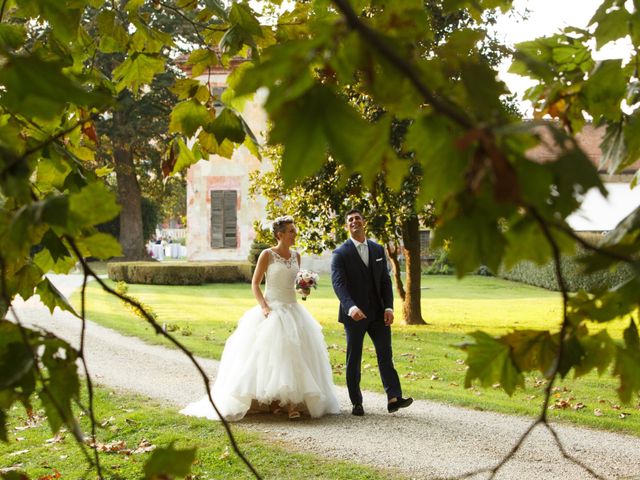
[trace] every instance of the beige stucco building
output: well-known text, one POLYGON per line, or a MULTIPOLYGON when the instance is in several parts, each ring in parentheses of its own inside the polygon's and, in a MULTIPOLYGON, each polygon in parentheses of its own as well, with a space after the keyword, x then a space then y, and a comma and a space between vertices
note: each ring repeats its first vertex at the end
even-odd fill
MULTIPOLYGON (((191 166, 187 173, 187 258, 192 261, 247 261, 252 240, 256 237, 252 224, 257 220, 264 221, 266 200, 262 198, 251 199, 249 195, 249 173, 255 170, 264 170, 272 168, 269 160, 259 160, 245 146, 238 146, 229 160, 213 154, 208 160, 204 159, 191 166)), ((261 105, 266 95, 259 92, 252 101, 246 103, 244 110, 240 113, 255 135, 259 143, 263 143, 267 126, 267 116, 261 105)), ((213 91, 218 95, 224 90, 229 70, 224 69, 212 70, 199 78, 204 83, 209 82, 213 91)))

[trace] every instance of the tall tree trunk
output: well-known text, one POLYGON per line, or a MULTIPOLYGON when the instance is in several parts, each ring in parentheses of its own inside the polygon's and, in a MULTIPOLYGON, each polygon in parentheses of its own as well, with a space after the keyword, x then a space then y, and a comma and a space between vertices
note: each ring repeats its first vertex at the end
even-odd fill
POLYGON ((143 229, 141 203, 141 190, 137 179, 131 150, 125 146, 119 144, 114 146, 113 156, 117 181, 118 199, 121 206, 120 219, 120 241, 125 259, 134 260, 146 259, 148 256, 144 247, 143 229))
POLYGON ((403 304, 403 320, 404 324, 413 325, 422 325, 426 324, 421 315, 421 267, 420 248, 419 221, 417 216, 411 216, 402 224, 403 244, 404 246, 403 251, 405 259, 406 271, 406 293, 403 304))
POLYGON ((406 295, 403 283, 400 269, 400 265, 398 257, 399 247, 397 242, 391 243, 390 242, 386 244, 386 250, 391 263, 397 292, 400 298, 404 301, 406 295))

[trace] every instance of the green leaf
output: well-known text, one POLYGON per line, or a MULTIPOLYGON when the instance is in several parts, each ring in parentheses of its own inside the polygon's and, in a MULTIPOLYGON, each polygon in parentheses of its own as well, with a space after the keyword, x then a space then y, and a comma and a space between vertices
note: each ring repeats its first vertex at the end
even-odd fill
POLYGON ((68 103, 88 107, 94 106, 99 107, 106 105, 111 99, 103 94, 89 92, 74 79, 64 74, 62 69, 66 66, 62 62, 46 61, 34 56, 9 56, 0 73, 0 84, 5 86, 6 90, 0 97, 0 103, 6 107, 15 114, 22 114, 26 116, 49 120, 59 116, 68 103))
POLYGON ((25 346, 23 342, 14 342, 6 345, 2 345, 0 352, 0 389, 5 389, 13 387, 26 375, 30 372, 34 365, 33 357, 29 349, 25 346))
POLYGON ((628 327, 624 331, 623 336, 625 344, 628 349, 635 350, 640 350, 640 340, 638 334, 638 330, 635 323, 632 318, 628 327))
POLYGON ((90 236, 83 238, 79 241, 79 245, 82 249, 87 251, 89 255, 99 259, 106 260, 111 258, 122 256, 122 249, 120 244, 112 235, 105 233, 97 233, 90 236))
POLYGON ((239 25, 243 30, 252 35, 260 37, 262 36, 262 30, 259 22, 248 5, 238 2, 234 2, 231 7, 229 15, 229 20, 232 24, 239 25))
POLYGON ((81 189, 80 192, 69 195, 69 211, 70 223, 82 227, 95 225, 109 221, 119 213, 120 207, 116 201, 115 195, 101 182, 95 182, 89 184, 81 189))
POLYGON ((72 256, 68 249, 58 236, 53 230, 49 229, 44 235, 42 239, 42 245, 47 249, 55 263, 62 259, 66 259, 72 256))
POLYGON ((270 133, 269 143, 274 144, 282 144, 284 148, 281 173, 285 184, 290 184, 296 179, 310 175, 319 170, 326 157, 328 144, 324 129, 324 123, 323 119, 324 111, 323 97, 319 92, 319 88, 314 88, 295 100, 285 105, 272 115, 274 125, 270 133))
POLYGON ((631 14, 623 7, 615 10, 611 10, 600 16, 593 18, 599 23, 594 33, 596 41, 596 48, 600 50, 603 46, 611 41, 617 40, 624 37, 629 34, 629 22, 631 18, 631 14))
POLYGON ((465 242, 456 241, 452 242, 449 253, 449 257, 456 267, 456 272, 459 277, 474 271, 482 265, 486 265, 491 271, 498 271, 506 244, 505 236, 499 229, 497 212, 491 210, 490 206, 469 195, 464 194, 458 198, 459 203, 456 207, 453 202, 448 206, 452 213, 443 214, 442 223, 436 231, 435 242, 440 243, 449 239, 465 238, 465 242))
POLYGON ((242 121, 238 115, 233 111, 225 107, 218 115, 206 128, 207 132, 214 134, 218 143, 222 144, 225 139, 227 139, 235 143, 242 143, 245 139, 245 133, 242 121))
POLYGON ((595 335, 584 337, 579 340, 584 350, 584 355, 581 362, 574 367, 575 374, 576 378, 585 375, 595 368, 597 369, 599 376, 606 372, 613 359, 616 352, 616 348, 615 344, 605 329, 595 335))
POLYGON ((170 115, 170 120, 169 131, 175 133, 182 133, 188 137, 193 136, 197 130, 206 124, 211 120, 211 115, 207 108, 194 99, 192 99, 177 104, 173 109, 170 115))
POLYGON ((14 276, 8 280, 11 291, 12 291, 20 295, 23 300, 26 300, 32 296, 36 285, 42 280, 43 272, 38 266, 33 263, 29 262, 16 272, 14 276))
POLYGON ((118 93, 126 88, 135 93, 143 86, 151 83, 155 75, 164 71, 165 61, 163 57, 146 55, 141 53, 135 53, 125 59, 126 60, 113 70, 113 79, 118 82, 116 86, 118 93))
POLYGON ((466 105, 472 109, 476 118, 485 119, 489 121, 494 121, 499 118, 505 118, 505 112, 500 96, 507 93, 506 86, 501 82, 497 80, 497 72, 487 65, 483 63, 475 62, 465 62, 462 67, 462 79, 466 94, 466 105))
POLYGON ((71 166, 67 163, 58 158, 55 157, 51 158, 43 158, 38 162, 37 171, 37 180, 41 190, 45 189, 49 186, 59 190, 63 190, 63 186, 67 176, 71 171, 71 166))
POLYGON ((228 21, 228 15, 222 2, 218 0, 204 0, 205 6, 206 4, 207 9, 211 10, 220 20, 228 21))
POLYGON ((54 35, 65 43, 74 40, 77 34, 82 12, 81 8, 75 8, 67 2, 63 2, 56 0, 16 0, 15 3, 25 10, 28 14, 40 17, 40 21, 47 23, 52 27, 51 30, 54 35))
POLYGON ((76 258, 72 256, 62 257, 54 260, 50 251, 47 248, 43 249, 34 256, 33 262, 44 272, 49 272, 65 274, 69 273, 76 263, 76 258))
POLYGON ((192 70, 191 74, 194 78, 200 76, 205 70, 218 64, 218 58, 216 52, 210 49, 197 49, 192 51, 185 63, 192 66, 192 70))
POLYGON ((616 361, 613 374, 620 377, 620 385, 618 391, 619 396, 622 401, 626 403, 630 402, 633 393, 640 394, 640 352, 638 335, 638 331, 634 321, 632 319, 628 328, 624 330, 625 347, 618 347, 616 361))
POLYGON ((171 443, 168 447, 155 449, 144 467, 145 478, 150 479, 159 478, 184 477, 189 475, 196 453, 196 448, 180 449, 175 449, 171 443))
POLYGON ((627 86, 627 78, 621 64, 621 60, 603 60, 596 68, 584 84, 582 91, 585 98, 586 109, 597 121, 601 116, 616 122, 620 116, 620 103, 625 98, 627 86))
POLYGON ((196 96, 198 92, 199 88, 203 86, 201 82, 195 79, 189 78, 184 79, 178 79, 175 83, 170 89, 170 90, 177 95, 180 100, 190 99, 196 96))
MULTIPOLYGON (((34 363, 32 354, 25 344, 18 326, 11 322, 4 320, 0 320, 0 389, 10 388, 14 386, 33 368, 34 363)), ((0 404, 0 411, 5 407, 0 404)))
POLYGON ((425 203, 432 199, 440 203, 451 194, 462 189, 464 185, 464 177, 460 175, 451 175, 452 171, 464 172, 467 162, 465 153, 460 151, 456 144, 456 140, 461 134, 448 122, 438 117, 429 115, 417 119, 409 128, 406 139, 407 148, 415 152, 415 160, 421 164, 423 169, 423 179, 419 203, 425 203))
POLYGON ((63 310, 71 312, 75 316, 79 317, 72 306, 64 295, 45 277, 36 287, 36 292, 40 297, 43 304, 48 307, 48 308, 52 314, 56 306, 63 310))
POLYGON ((80 431, 73 416, 72 407, 72 400, 78 399, 80 385, 76 360, 78 356, 75 350, 66 342, 58 338, 45 338, 43 342, 44 350, 41 360, 48 373, 47 392, 41 391, 39 395, 45 409, 52 432, 57 433, 62 425, 66 425, 70 431, 76 434, 80 431))
POLYGON ((548 331, 524 330, 517 330, 501 337, 500 341, 507 345, 511 348, 511 354, 514 362, 520 371, 528 371, 539 370, 543 375, 548 375, 555 361, 558 351, 558 346, 557 342, 548 331))
POLYGON ((196 156, 192 150, 187 146, 181 138, 179 138, 174 141, 172 148, 177 149, 177 159, 173 171, 174 173, 182 171, 190 166, 200 160, 200 156, 196 156))
POLYGON ((518 386, 524 387, 524 379, 521 373, 511 359, 509 346, 483 332, 477 331, 470 335, 475 339, 475 343, 462 345, 468 354, 467 361, 468 369, 465 378, 465 388, 469 388, 475 379, 480 380, 482 386, 487 387, 498 382, 510 397, 518 386))
POLYGON ((534 262, 539 265, 543 265, 547 263, 551 256, 551 248, 538 223, 528 216, 519 220, 513 225, 509 229, 505 234, 507 241, 507 245, 503 262, 504 266, 507 270, 512 268, 521 261, 526 259, 534 262))
POLYGON ((100 38, 99 49, 106 53, 115 53, 125 51, 129 40, 129 36, 126 30, 116 15, 115 11, 102 9, 98 15, 96 20, 100 34, 100 38))
POLYGON ((24 42, 25 34, 25 28, 21 25, 13 25, 5 23, 0 23, 0 50, 9 50, 18 48, 24 42))

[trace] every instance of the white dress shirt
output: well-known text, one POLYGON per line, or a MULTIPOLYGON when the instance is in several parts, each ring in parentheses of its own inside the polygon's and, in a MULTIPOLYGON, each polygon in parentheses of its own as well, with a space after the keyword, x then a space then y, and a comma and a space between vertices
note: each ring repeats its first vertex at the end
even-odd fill
MULTIPOLYGON (((358 253, 365 265, 368 267, 369 263, 369 251, 367 242, 366 238, 364 242, 360 242, 351 237, 351 240, 355 246, 358 253)), ((348 314, 349 316, 359 307, 353 306, 349 309, 348 314)), ((385 311, 389 311, 393 312, 393 309, 389 308, 386 308, 385 311)))
POLYGON ((369 263, 369 252, 366 238, 364 242, 360 242, 352 238, 351 239, 351 240, 354 244, 362 260, 367 267, 368 267, 369 263))

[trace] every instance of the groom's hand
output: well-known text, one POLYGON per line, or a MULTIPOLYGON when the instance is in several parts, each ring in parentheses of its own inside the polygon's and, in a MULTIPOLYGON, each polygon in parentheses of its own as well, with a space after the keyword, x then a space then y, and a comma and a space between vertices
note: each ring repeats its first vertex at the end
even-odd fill
POLYGON ((351 318, 355 321, 359 321, 366 318, 366 315, 357 307, 356 306, 350 314, 351 318))
POLYGON ((386 310, 384 313, 384 322, 386 326, 390 326, 392 324, 394 320, 394 316, 393 311, 389 310, 386 310))

